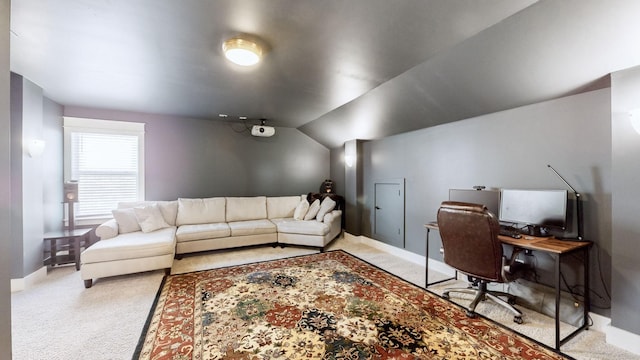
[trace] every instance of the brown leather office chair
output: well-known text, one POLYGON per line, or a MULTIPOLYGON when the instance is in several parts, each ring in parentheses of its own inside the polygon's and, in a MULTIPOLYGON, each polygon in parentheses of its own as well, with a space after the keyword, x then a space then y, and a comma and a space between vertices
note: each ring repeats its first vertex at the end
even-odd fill
POLYGON ((509 265, 503 255, 502 244, 498 238, 499 230, 499 220, 484 205, 459 202, 444 201, 438 211, 437 221, 444 251, 444 263, 467 275, 471 283, 469 287, 445 289, 442 297, 449 298, 449 292, 475 293, 475 297, 467 309, 467 316, 476 317, 475 308, 479 302, 488 298, 505 307, 514 314, 514 322, 522 324, 522 313, 510 304, 515 304, 515 296, 507 293, 487 290, 487 284, 492 282, 505 283, 516 279, 521 272, 521 264, 512 261, 513 264, 509 265), (503 300, 499 296, 506 297, 507 301, 503 300))

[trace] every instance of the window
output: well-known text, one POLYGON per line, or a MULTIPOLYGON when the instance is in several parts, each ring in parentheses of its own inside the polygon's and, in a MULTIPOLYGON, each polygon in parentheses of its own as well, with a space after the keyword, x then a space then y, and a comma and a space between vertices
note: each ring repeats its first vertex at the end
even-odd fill
POLYGON ((65 180, 78 180, 79 201, 75 208, 76 219, 80 222, 91 223, 91 219, 100 220, 111 216, 111 211, 117 207, 118 202, 144 200, 144 123, 138 123, 101 120, 64 117, 64 140, 65 180))

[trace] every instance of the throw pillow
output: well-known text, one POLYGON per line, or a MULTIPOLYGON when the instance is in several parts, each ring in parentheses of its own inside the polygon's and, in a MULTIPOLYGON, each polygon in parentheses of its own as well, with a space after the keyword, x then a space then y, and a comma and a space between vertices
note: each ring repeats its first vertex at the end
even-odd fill
POLYGON ((299 203, 295 209, 293 218, 296 220, 304 220, 304 218, 308 211, 310 206, 307 200, 303 198, 299 203))
POLYGON ((142 231, 146 233, 165 228, 171 226, 166 222, 158 205, 154 204, 149 206, 138 208, 133 209, 139 225, 142 231))
POLYGON ((320 208, 316 217, 316 220, 322 222, 324 218, 324 216, 335 208, 336 204, 336 202, 329 197, 326 197, 322 202, 320 206, 320 208))
POLYGON ((101 239, 99 240, 104 240, 116 237, 118 234, 118 225, 116 219, 111 219, 103 223, 98 226, 95 231, 96 235, 101 239))
POLYGON ((310 206, 308 211, 306 215, 304 216, 304 220, 310 220, 316 217, 317 214, 320 209, 320 200, 316 199, 310 206))
POLYGON ((114 218, 118 224, 118 229, 119 233, 128 233, 137 231, 141 230, 133 208, 128 208, 124 209, 117 209, 111 210, 114 218))

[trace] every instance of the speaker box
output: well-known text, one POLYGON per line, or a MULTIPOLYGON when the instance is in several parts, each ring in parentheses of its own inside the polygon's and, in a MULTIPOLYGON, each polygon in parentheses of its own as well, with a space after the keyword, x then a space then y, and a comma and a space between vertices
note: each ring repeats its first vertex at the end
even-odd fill
POLYGON ((74 202, 78 202, 78 185, 77 181, 69 181, 64 183, 63 198, 63 202, 67 203, 74 202))

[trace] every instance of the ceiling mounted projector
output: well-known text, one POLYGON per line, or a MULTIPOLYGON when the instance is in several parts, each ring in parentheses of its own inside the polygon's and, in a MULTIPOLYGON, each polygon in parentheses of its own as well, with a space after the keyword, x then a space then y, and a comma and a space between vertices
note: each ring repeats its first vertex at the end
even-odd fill
POLYGON ((270 126, 266 126, 265 124, 265 120, 263 118, 260 125, 254 125, 251 130, 251 134, 252 136, 261 137, 270 137, 274 135, 275 135, 275 128, 270 126))

